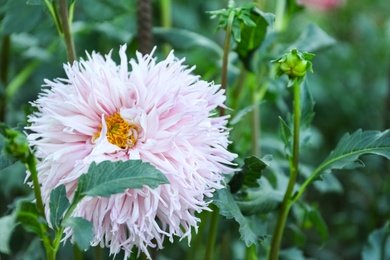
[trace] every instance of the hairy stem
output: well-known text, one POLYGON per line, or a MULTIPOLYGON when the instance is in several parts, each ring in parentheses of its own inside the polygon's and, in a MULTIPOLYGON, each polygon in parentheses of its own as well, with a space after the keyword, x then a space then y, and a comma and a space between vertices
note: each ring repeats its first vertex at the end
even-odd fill
POLYGON ((62 26, 63 32, 63 36, 65 41, 67 53, 68 61, 72 64, 76 59, 76 57, 74 45, 70 28, 70 23, 68 11, 67 2, 66 0, 59 0, 60 8, 60 15, 62 26))
POLYGON ((293 153, 292 158, 290 161, 290 176, 287 188, 282 202, 281 207, 274 232, 271 245, 271 249, 269 257, 270 260, 277 260, 278 258, 281 241, 285 226, 288 214, 292 205, 294 201, 292 197, 294 189, 298 174, 299 155, 300 133, 300 119, 301 115, 300 102, 300 85, 297 80, 294 80, 294 126, 293 153))

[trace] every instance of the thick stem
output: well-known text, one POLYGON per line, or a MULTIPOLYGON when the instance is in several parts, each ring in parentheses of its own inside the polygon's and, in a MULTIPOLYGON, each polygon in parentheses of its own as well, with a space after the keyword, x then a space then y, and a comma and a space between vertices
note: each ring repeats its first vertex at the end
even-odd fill
POLYGON ((137 3, 137 10, 138 30, 137 34, 138 36, 139 50, 143 55, 148 54, 151 52, 152 48, 152 5, 151 0, 138 0, 137 3))
POLYGON ((285 13, 286 0, 277 0, 276 5, 275 16, 275 22, 274 27, 276 31, 282 31, 284 27, 285 21, 284 13, 285 13))
POLYGON ((76 59, 76 57, 74 45, 70 28, 69 19, 68 9, 66 0, 59 0, 60 8, 60 15, 62 26, 64 39, 65 41, 67 51, 68 61, 72 64, 76 59))
POLYGON ((271 249, 269 257, 270 260, 277 260, 278 258, 281 241, 289 211, 294 201, 292 197, 294 189, 298 174, 299 156, 300 132, 300 119, 301 115, 300 102, 300 85, 297 80, 294 80, 294 128, 293 153, 292 158, 290 162, 290 176, 288 185, 282 202, 279 214, 273 236, 271 245, 271 249))
POLYGON ((44 207, 41 195, 40 185, 38 179, 38 173, 36 167, 36 159, 35 157, 31 152, 27 160, 27 165, 26 165, 31 174, 31 176, 33 183, 34 194, 36 199, 36 203, 38 211, 44 219, 45 218, 46 218, 45 214, 44 207))

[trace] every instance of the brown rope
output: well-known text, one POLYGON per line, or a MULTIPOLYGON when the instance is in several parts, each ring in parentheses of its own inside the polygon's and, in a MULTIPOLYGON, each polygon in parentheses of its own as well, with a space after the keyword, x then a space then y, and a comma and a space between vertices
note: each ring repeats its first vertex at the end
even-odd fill
POLYGON ((152 5, 151 0, 137 0, 137 8, 138 30, 137 34, 138 38, 139 50, 142 54, 147 54, 151 52, 152 48, 152 5))

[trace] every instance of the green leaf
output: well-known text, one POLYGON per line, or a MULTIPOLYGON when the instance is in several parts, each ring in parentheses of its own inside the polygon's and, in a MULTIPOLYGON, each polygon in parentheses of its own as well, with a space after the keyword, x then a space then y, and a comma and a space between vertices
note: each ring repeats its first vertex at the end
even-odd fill
POLYGON ((310 127, 310 126, 315 114, 314 111, 314 107, 315 103, 308 87, 308 85, 305 80, 304 80, 301 86, 300 92, 301 108, 301 128, 305 129, 310 127))
POLYGON ((0 252, 6 254, 10 254, 11 252, 9 247, 9 243, 12 233, 13 230, 15 226, 15 216, 16 215, 12 214, 0 218, 0 228, 1 232, 0 241, 0 252))
POLYGON ((279 256, 279 260, 306 260, 303 253, 300 249, 294 247, 294 248, 285 249, 281 251, 279 256))
POLYGON ((381 228, 376 230, 369 235, 368 240, 363 249, 362 254, 362 259, 364 260, 381 259, 390 259, 390 222, 388 222, 381 228))
POLYGON ((5 152, 6 141, 4 137, 5 136, 0 135, 0 171, 10 166, 15 163, 16 159, 6 153, 5 152))
POLYGON ((311 24, 307 26, 307 27, 296 41, 287 48, 287 50, 296 49, 305 51, 310 52, 314 52, 321 49, 334 45, 336 41, 322 30, 321 28, 316 25, 312 24, 311 24))
POLYGON ((246 246, 248 247, 253 244, 256 244, 259 239, 250 226, 248 221, 242 214, 236 202, 229 191, 225 187, 225 189, 218 190, 214 193, 213 202, 220 210, 220 214, 224 216, 229 219, 233 218, 238 222, 240 226, 239 231, 241 236, 241 240, 245 242, 246 246))
MULTIPOLYGON (((281 136, 285 146, 285 150, 288 156, 291 156, 292 152, 292 145, 293 147, 292 139, 293 135, 292 128, 283 118, 279 116, 280 126, 280 130, 281 136)), ((291 121, 290 119, 289 121, 291 121)))
POLYGON ((156 27, 152 29, 154 34, 157 38, 161 38, 168 42, 176 49, 186 50, 194 48, 201 48, 205 51, 215 54, 216 57, 221 58, 223 54, 223 50, 218 44, 206 37, 200 34, 186 30, 182 29, 174 28, 164 28, 156 27))
POLYGON ((234 125, 240 122, 244 116, 251 112, 255 107, 259 105, 260 104, 254 104, 246 107, 237 112, 235 116, 229 121, 230 125, 234 125))
POLYGON ((280 204, 283 198, 284 193, 279 191, 274 190, 270 188, 263 188, 265 189, 260 189, 253 191, 248 191, 248 195, 246 196, 245 200, 240 201, 236 201, 241 211, 244 215, 263 214, 270 212, 276 209, 280 204))
POLYGON ((231 192, 234 193, 238 191, 242 187, 240 186, 244 185, 251 188, 255 187, 259 187, 259 183, 257 181, 261 176, 263 170, 268 166, 270 161, 272 160, 272 156, 268 156, 264 157, 264 161, 260 159, 255 156, 252 156, 244 159, 244 164, 241 171, 235 174, 229 183, 229 185, 231 188, 231 192))
POLYGON ((35 204, 31 202, 27 201, 21 201, 17 208, 17 216, 16 218, 17 222, 21 223, 23 227, 25 230, 36 234, 41 238, 45 235, 45 227, 44 227, 46 224, 45 219, 42 218, 38 212, 35 204))
POLYGON ((63 216, 63 215, 66 210, 70 205, 69 201, 66 195, 66 192, 65 185, 60 185, 53 190, 50 195, 50 200, 49 204, 50 210, 50 221, 54 229, 56 229, 60 227, 60 221, 63 216))
POLYGON ((314 227, 320 235, 323 243, 325 243, 328 237, 328 229, 326 224, 320 213, 316 208, 312 207, 311 206, 308 212, 307 211, 308 220, 312 223, 314 227))
POLYGON ((351 135, 349 134, 345 134, 336 147, 320 166, 315 170, 310 178, 312 180, 318 177, 322 173, 336 169, 353 169, 359 167, 364 167, 364 163, 358 159, 361 155, 371 154, 378 155, 390 159, 390 129, 383 132, 375 131, 366 131, 358 130, 351 135))
POLYGON ((253 53, 256 49, 260 47, 265 37, 269 23, 264 16, 268 15, 255 8, 250 12, 249 18, 244 15, 242 16, 246 18, 241 20, 245 21, 241 25, 240 30, 241 28, 241 40, 239 41, 235 50, 238 54, 240 59, 244 62, 244 64, 248 70, 251 70, 250 62, 253 53), (245 23, 246 19, 252 21, 252 23, 246 22, 245 23))
POLYGON ((148 186, 152 188, 155 188, 161 184, 167 184, 169 182, 165 175, 149 163, 142 162, 141 160, 129 160, 127 161, 116 161, 118 162, 105 161, 98 164, 94 162, 90 166, 87 173, 80 176, 76 192, 76 196, 80 195, 109 197, 110 195, 123 192, 127 189, 132 189, 143 188, 144 186, 148 186))
POLYGON ((71 227, 73 231, 73 237, 78 247, 82 250, 87 250, 94 236, 92 223, 87 220, 80 217, 70 217, 65 220, 63 224, 64 227, 71 227))
POLYGON ((42 244, 39 238, 38 239, 37 237, 33 239, 27 249, 23 252, 23 257, 22 255, 21 260, 39 260, 44 259, 46 258, 46 254, 44 248, 43 250, 42 244))

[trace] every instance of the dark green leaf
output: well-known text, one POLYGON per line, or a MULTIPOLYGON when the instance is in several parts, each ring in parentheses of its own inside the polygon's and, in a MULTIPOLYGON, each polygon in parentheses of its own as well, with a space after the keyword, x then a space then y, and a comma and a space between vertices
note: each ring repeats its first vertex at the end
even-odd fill
POLYGON ((16 215, 12 214, 0 218, 0 228, 1 232, 0 239, 0 253, 9 254, 11 253, 9 246, 9 242, 12 234, 13 229, 15 226, 15 216, 16 215))
POLYGON ((230 192, 226 189, 217 190, 214 194, 213 203, 220 209, 220 214, 224 216, 229 219, 233 218, 238 222, 240 226, 239 231, 241 235, 241 238, 245 243, 248 248, 251 244, 256 244, 259 238, 254 232, 252 228, 247 220, 242 214, 238 206, 232 196, 230 192))
POLYGON ((161 184, 165 184, 169 182, 165 175, 149 163, 144 163, 140 160, 129 160, 127 161, 116 161, 118 162, 105 161, 97 165, 95 162, 92 163, 87 173, 80 176, 76 193, 77 195, 98 196, 108 197, 113 194, 120 193, 127 189, 132 189, 143 188, 144 186, 148 186, 152 188, 155 188, 161 184))
POLYGON ((45 235, 44 233, 44 229, 45 231, 44 225, 46 225, 45 221, 40 215, 38 212, 35 204, 31 202, 27 201, 21 201, 17 209, 17 221, 22 224, 23 228, 27 231, 32 232, 36 234, 41 238, 45 235))
POLYGON ((49 204, 50 208, 50 221, 54 229, 60 227, 60 221, 63 216, 64 213, 69 206, 70 204, 68 199, 66 195, 66 190, 64 185, 60 185, 53 190, 50 195, 50 200, 49 204))
POLYGON ((300 91, 301 111, 301 128, 306 129, 304 128, 309 128, 313 119, 315 114, 314 111, 314 107, 315 103, 308 87, 306 80, 302 83, 300 91))
POLYGON ((258 103, 256 104, 250 105, 244 108, 237 112, 233 118, 231 119, 229 123, 232 125, 236 124, 240 122, 244 116, 251 112, 255 107, 261 105, 258 103))
POLYGON ((206 51, 208 51, 213 54, 217 57, 222 57, 223 53, 222 48, 218 44, 206 37, 200 34, 186 30, 182 29, 174 28, 169 28, 171 29, 166 28, 154 27, 153 30, 154 35, 167 41, 176 49, 186 50, 194 48, 201 48, 206 51))
POLYGON ((296 248, 290 248, 281 251, 279 256, 279 260, 306 260, 303 253, 300 249, 296 248))
POLYGON ((80 217, 71 217, 67 219, 66 219, 63 224, 64 227, 71 227, 73 232, 73 238, 74 238, 77 245, 81 250, 87 250, 89 247, 90 243, 94 236, 92 223, 87 220, 80 217))
POLYGON ((363 249, 362 254, 362 259, 364 260, 381 259, 385 260, 386 259, 390 259, 390 222, 388 222, 381 228, 376 230, 369 235, 368 240, 363 249))
POLYGON ((286 151, 288 156, 291 156, 292 146, 292 141, 293 133, 291 128, 287 122, 282 119, 284 118, 280 117, 279 116, 280 126, 280 130, 281 136, 285 146, 285 151, 286 151))
POLYGON ((43 248, 42 243, 39 238, 35 237, 37 238, 33 239, 28 247, 23 253, 24 253, 22 257, 21 256, 21 260, 41 260, 46 258, 46 254, 43 248))
POLYGON ((323 48, 325 48, 335 44, 335 40, 324 32, 323 30, 316 25, 312 24, 310 24, 303 32, 296 42, 295 42, 288 47, 287 50, 296 49, 309 52, 314 52, 323 48))
POLYGON ((334 150, 314 172, 311 177, 312 181, 322 173, 336 169, 353 169, 359 167, 363 167, 364 165, 359 159, 360 156, 368 154, 372 154, 382 156, 390 160, 390 130, 382 132, 376 131, 365 131, 359 130, 351 135, 347 134, 342 138, 334 150))
POLYGON ((0 135, 0 171, 10 166, 15 163, 16 159, 11 156, 6 153, 5 154, 5 149, 6 141, 4 137, 5 136, 0 135))
POLYGON ((259 187, 259 183, 257 181, 261 176, 263 170, 269 165, 268 163, 272 160, 272 156, 268 156, 264 158, 265 162, 255 156, 252 156, 244 159, 244 164, 241 171, 235 174, 229 183, 229 185, 231 188, 231 192, 234 193, 238 191, 242 187, 240 186, 244 185, 251 188, 255 187, 259 187))

